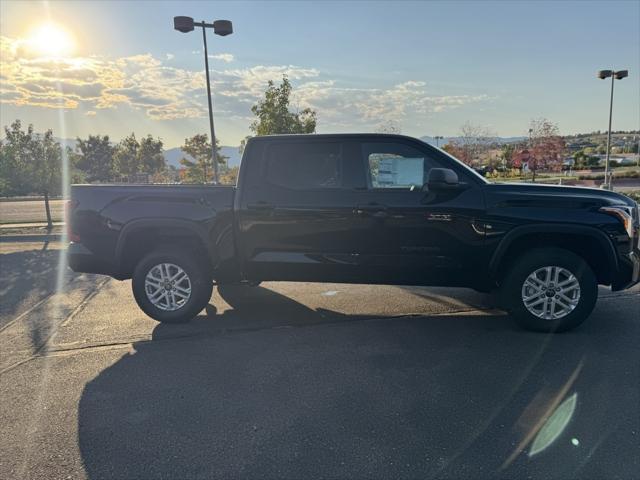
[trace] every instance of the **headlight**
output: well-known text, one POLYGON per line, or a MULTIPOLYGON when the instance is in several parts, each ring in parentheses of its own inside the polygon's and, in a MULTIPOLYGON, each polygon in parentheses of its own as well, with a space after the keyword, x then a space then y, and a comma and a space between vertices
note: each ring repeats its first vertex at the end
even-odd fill
POLYGON ((610 206, 606 207, 601 207, 598 211, 617 217, 622 223, 627 234, 630 238, 634 238, 635 231, 634 226, 635 208, 627 206, 610 206))

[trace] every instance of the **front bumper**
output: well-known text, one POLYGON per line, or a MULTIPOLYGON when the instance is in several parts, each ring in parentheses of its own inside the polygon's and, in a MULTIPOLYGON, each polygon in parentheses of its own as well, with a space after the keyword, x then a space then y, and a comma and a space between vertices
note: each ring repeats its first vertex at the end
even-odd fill
POLYGON ((640 252, 635 250, 623 257, 620 262, 620 268, 618 274, 612 283, 612 290, 617 291, 627 289, 640 282, 640 252))

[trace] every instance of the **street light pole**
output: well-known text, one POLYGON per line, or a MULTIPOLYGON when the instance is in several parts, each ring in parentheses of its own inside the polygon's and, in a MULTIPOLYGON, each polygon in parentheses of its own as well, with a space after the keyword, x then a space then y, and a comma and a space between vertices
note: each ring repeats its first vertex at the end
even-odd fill
MULTIPOLYGON (((216 141, 213 116, 213 112, 211 92, 209 67, 208 62, 208 51, 207 46, 205 22, 203 20, 202 25, 202 29, 204 48, 205 67, 206 73, 207 95, 209 119, 211 138, 213 173, 213 184, 219 184, 218 166, 216 148, 216 141)), ((205 183, 206 181, 206 169, 205 171, 205 183)))
POLYGON ((612 112, 613 104, 614 86, 615 80, 622 80, 628 76, 628 70, 621 70, 617 71, 611 70, 600 70, 597 76, 601 79, 612 78, 611 83, 610 104, 609 121, 607 139, 607 144, 605 166, 605 180, 603 186, 606 189, 611 190, 611 185, 610 158, 611 137, 612 125, 612 112))
POLYGON ((533 157, 533 144, 532 139, 533 129, 531 128, 530 127, 528 131, 529 135, 529 159, 527 165, 530 170, 532 170, 532 183, 535 183, 535 175, 537 167, 537 160, 533 160, 534 165, 529 165, 532 161, 533 157), (533 166, 533 169, 530 168, 533 166))
MULTIPOLYGON (((216 148, 216 139, 214 127, 213 111, 208 60, 208 52, 206 36, 206 28, 213 28, 215 34, 222 36, 226 36, 233 33, 232 21, 226 20, 217 20, 212 23, 200 22, 194 22, 193 17, 177 16, 174 19, 174 29, 183 33, 187 33, 193 31, 195 26, 202 27, 204 51, 206 79, 209 121, 211 137, 211 155, 213 167, 213 183, 217 184, 219 180, 219 175, 216 148)), ((204 174, 206 183, 206 176, 207 172, 205 165, 204 174)))
POLYGON ((611 140, 612 120, 612 111, 613 103, 614 85, 615 75, 612 73, 611 78, 610 108, 607 141, 606 151, 605 170, 605 181, 606 189, 611 190, 611 186, 610 159, 610 144, 611 140))

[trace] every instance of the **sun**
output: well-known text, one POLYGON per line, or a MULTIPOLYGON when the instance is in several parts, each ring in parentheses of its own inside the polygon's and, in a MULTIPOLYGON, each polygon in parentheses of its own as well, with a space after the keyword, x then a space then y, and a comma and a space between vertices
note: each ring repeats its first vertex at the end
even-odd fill
POLYGON ((54 23, 49 22, 38 26, 32 30, 26 40, 26 43, 31 51, 39 55, 49 57, 61 57, 66 56, 72 53, 75 46, 73 36, 64 28, 54 23))

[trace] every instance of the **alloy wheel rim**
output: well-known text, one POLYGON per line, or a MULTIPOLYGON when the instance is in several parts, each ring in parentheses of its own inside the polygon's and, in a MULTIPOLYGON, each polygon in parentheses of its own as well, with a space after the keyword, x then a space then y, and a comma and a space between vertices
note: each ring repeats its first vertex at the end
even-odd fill
POLYGON ((180 267, 171 263, 161 263, 150 268, 145 278, 145 292, 149 301, 156 307, 165 311, 174 311, 183 307, 188 301, 191 295, 191 282, 189 277, 185 271, 180 267))
POLYGON ((522 302, 530 313, 539 318, 546 320, 556 320, 566 317, 576 308, 580 300, 581 291, 579 282, 573 273, 563 267, 555 266, 546 266, 533 271, 524 281, 521 291, 522 302))

